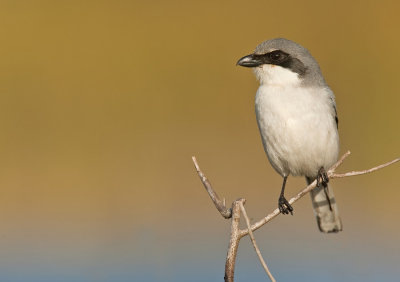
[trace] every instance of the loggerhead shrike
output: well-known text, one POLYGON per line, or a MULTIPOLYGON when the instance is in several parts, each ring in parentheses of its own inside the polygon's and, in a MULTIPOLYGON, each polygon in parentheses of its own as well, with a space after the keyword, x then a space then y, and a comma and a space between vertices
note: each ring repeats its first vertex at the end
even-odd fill
POLYGON ((240 59, 236 65, 253 68, 255 74, 260 83, 255 100, 255 112, 264 148, 271 165, 284 178, 278 203, 281 214, 293 213, 293 209, 284 196, 285 183, 289 175, 298 176, 305 176, 308 184, 317 179, 318 186, 311 191, 312 202, 318 225, 321 232, 337 232, 343 230, 332 188, 328 186, 328 178, 325 170, 331 167, 338 159, 339 148, 338 121, 334 94, 325 81, 318 64, 307 49, 292 41, 282 38, 276 38, 262 43, 256 47, 255 52, 240 59))

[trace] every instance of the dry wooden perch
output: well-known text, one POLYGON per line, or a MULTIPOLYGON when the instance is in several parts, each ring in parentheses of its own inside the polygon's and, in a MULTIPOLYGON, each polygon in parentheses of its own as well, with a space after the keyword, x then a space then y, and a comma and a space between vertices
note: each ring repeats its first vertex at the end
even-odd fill
MULTIPOLYGON (((245 199, 241 198, 233 202, 231 208, 227 208, 226 205, 225 200, 221 200, 200 168, 195 157, 193 155, 192 159, 199 177, 208 193, 215 206, 222 216, 227 219, 231 218, 231 230, 230 241, 226 259, 225 272, 224 280, 228 282, 233 282, 236 258, 240 239, 249 234, 252 243, 262 265, 272 282, 276 281, 269 270, 267 265, 264 260, 254 238, 253 232, 261 227, 279 215, 280 212, 278 208, 263 218, 251 225, 244 206, 245 202, 245 199), (247 225, 247 229, 240 229, 239 224, 241 213, 245 219, 247 225)), ((334 173, 336 170, 350 154, 350 151, 347 151, 327 172, 329 179, 340 178, 359 175, 370 173, 400 161, 400 157, 394 160, 372 168, 367 170, 359 171, 353 171, 341 174, 334 173)), ((302 190, 295 196, 288 201, 291 205, 297 201, 317 186, 317 182, 316 180, 302 190)))

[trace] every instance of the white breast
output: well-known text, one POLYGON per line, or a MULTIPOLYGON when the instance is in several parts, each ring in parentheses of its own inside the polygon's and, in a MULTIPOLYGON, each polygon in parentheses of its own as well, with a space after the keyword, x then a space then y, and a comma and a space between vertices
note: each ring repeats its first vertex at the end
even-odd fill
POLYGON ((269 65, 258 69, 261 85, 257 92, 255 104, 257 119, 265 151, 273 167, 283 176, 290 174, 295 175, 316 176, 320 167, 328 168, 337 160, 339 148, 338 134, 334 118, 333 95, 329 88, 314 88, 301 86, 297 74, 280 67, 275 66, 276 70, 271 69, 269 65))

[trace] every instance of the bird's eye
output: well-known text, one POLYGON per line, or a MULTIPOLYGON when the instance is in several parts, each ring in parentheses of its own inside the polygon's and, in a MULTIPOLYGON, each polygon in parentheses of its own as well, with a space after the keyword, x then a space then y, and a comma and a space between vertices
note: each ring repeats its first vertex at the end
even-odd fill
POLYGON ((277 50, 275 51, 271 51, 273 52, 268 53, 268 57, 273 61, 279 61, 283 59, 284 59, 285 56, 284 55, 281 51, 277 50))

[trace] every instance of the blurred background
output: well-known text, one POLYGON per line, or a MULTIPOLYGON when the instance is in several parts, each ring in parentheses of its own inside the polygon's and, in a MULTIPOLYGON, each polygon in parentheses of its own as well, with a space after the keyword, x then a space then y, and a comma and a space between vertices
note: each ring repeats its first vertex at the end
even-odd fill
MULTIPOLYGON (((230 223, 218 214, 196 175, 191 159, 193 154, 219 194, 229 202, 240 197, 246 198, 248 215, 255 221, 276 208, 282 179, 269 164, 263 150, 254 114, 254 97, 258 84, 250 70, 234 66, 239 58, 252 52, 261 41, 276 37, 287 37, 307 47, 318 61, 328 83, 336 94, 341 142, 341 154, 350 149, 352 154, 340 168, 341 172, 370 168, 399 156, 400 86, 398 82, 400 51, 398 4, 393 1, 160 1, 4 1, 0 4, 0 281, 222 281, 229 234, 230 223)), ((332 181, 345 229, 339 234, 321 234, 318 230, 308 196, 296 203, 294 216, 280 216, 255 233, 261 251, 278 281, 398 281, 400 256, 399 189, 398 177, 400 168, 398 164, 372 174, 332 181)), ((236 273, 237 281, 263 281, 266 277, 247 237, 240 244, 236 273)), ((288 182, 287 197, 293 195, 306 185, 304 179, 291 177, 288 182)))

